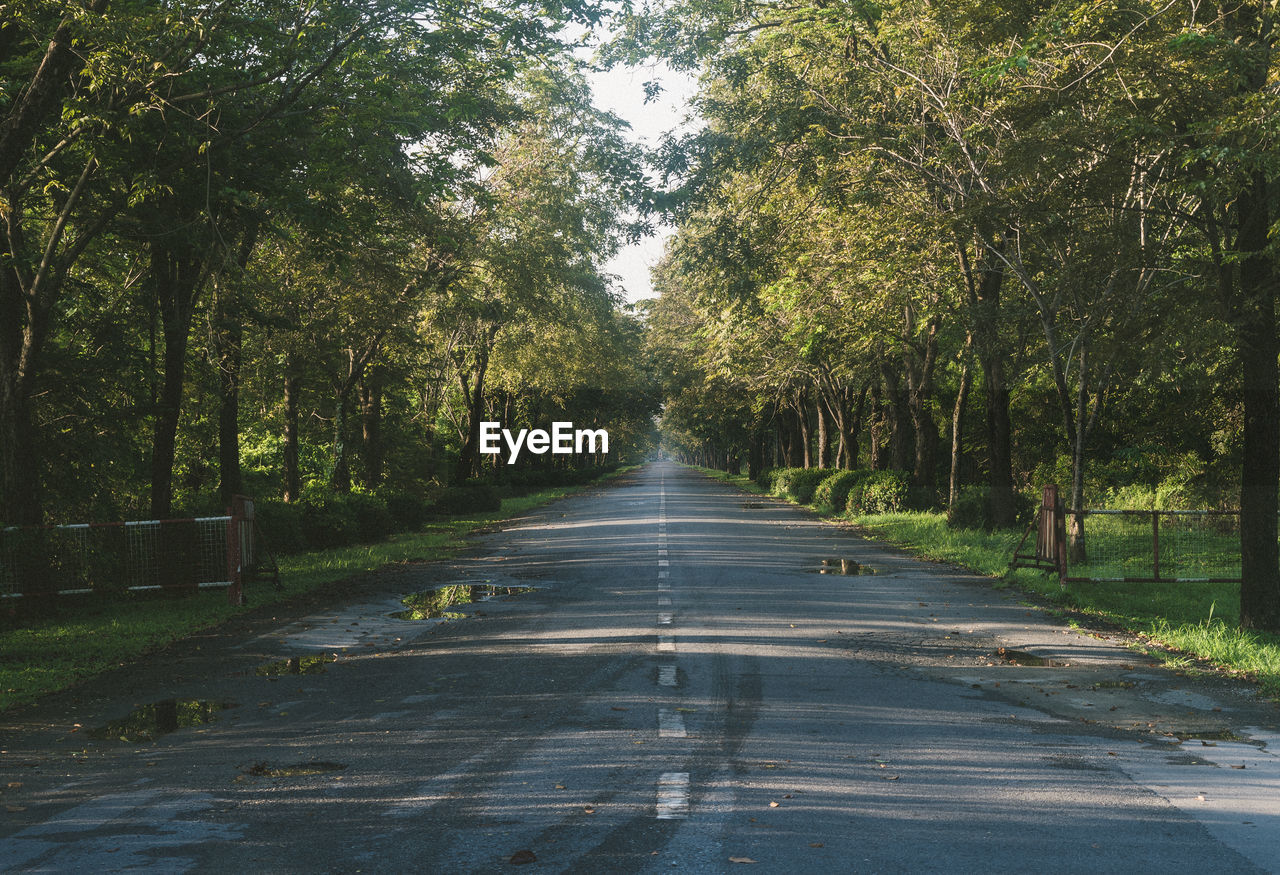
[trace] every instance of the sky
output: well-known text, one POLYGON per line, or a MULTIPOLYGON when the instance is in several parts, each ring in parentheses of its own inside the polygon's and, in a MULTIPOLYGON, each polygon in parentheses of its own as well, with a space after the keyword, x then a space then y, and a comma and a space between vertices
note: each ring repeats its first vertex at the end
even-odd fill
MULTIPOLYGON (((664 65, 647 65, 643 67, 619 67, 609 71, 591 74, 589 78, 597 107, 613 112, 631 125, 633 138, 648 146, 655 146, 662 134, 682 126, 688 112, 687 101, 696 93, 696 80, 692 75, 672 71, 664 65), (656 100, 644 104, 644 82, 652 80, 661 82, 664 90, 656 100)), ((648 271, 662 257, 665 238, 673 232, 673 228, 665 227, 641 242, 626 247, 605 265, 607 271, 620 277, 626 300, 630 302, 654 297, 648 271)))

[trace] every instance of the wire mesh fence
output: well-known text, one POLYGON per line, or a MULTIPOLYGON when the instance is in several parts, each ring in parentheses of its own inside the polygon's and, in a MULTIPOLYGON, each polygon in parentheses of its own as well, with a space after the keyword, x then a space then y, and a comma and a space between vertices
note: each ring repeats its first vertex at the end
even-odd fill
POLYGON ((1202 582, 1240 582, 1240 511, 1200 510, 1064 510, 1055 485, 1046 486, 1034 529, 1037 533, 1034 552, 1024 553, 1031 529, 1015 551, 1011 566, 1057 571, 1062 581, 1202 582))
POLYGON ((1239 513, 1234 511, 1189 511, 1087 510, 1077 512, 1067 511, 1066 579, 1154 581, 1238 581, 1241 575, 1239 513))
POLYGON ((230 515, 178 520, 6 528, 0 531, 0 598, 62 594, 99 593, 230 586, 236 570, 228 560, 228 526, 241 526, 230 515))

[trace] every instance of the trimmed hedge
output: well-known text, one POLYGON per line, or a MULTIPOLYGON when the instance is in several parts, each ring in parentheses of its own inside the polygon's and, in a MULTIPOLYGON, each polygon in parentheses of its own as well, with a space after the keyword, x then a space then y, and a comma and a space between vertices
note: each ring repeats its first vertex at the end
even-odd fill
POLYGON ((846 507, 850 513, 863 514, 870 514, 896 512, 905 508, 910 482, 909 478, 904 472, 883 470, 867 472, 866 476, 851 485, 848 495, 846 507))
POLYGON ((785 468, 778 469, 773 479, 772 494, 780 497, 789 498, 801 504, 808 504, 812 501, 814 492, 823 479, 833 473, 830 469, 804 468, 785 468))
POLYGON ((813 502, 815 506, 828 509, 841 514, 846 509, 849 491, 854 485, 867 477, 871 472, 864 469, 841 470, 831 475, 822 481, 814 492, 813 502))
POLYGON ((255 514, 266 545, 273 553, 284 554, 381 540, 394 533, 419 530, 430 517, 499 511, 503 496, 558 486, 584 484, 614 470, 617 466, 599 466, 590 468, 532 469, 513 473, 499 483, 473 482, 437 489, 426 497, 389 489, 374 493, 359 492, 335 493, 320 489, 306 491, 299 501, 291 503, 270 499, 255 501, 255 514))

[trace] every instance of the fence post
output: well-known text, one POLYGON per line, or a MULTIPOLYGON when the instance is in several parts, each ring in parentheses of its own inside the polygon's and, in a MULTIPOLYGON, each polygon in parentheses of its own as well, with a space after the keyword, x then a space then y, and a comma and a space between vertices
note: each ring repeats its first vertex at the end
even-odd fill
POLYGON ((1161 579, 1160 568, 1159 517, 1159 511, 1152 509, 1152 516, 1153 556, 1153 577, 1158 583, 1161 579))

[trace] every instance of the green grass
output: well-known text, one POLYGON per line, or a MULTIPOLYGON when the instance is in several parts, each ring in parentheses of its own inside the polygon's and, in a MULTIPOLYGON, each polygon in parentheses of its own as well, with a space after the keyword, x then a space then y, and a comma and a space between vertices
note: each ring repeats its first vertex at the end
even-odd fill
MULTIPOLYGON (((1022 535, 1022 530, 985 531, 949 528, 942 512, 904 512, 887 514, 833 517, 851 522, 864 533, 926 559, 952 563, 992 578, 994 587, 1012 586, 1037 594, 1065 608, 1104 620, 1135 634, 1151 645, 1151 652, 1176 667, 1192 670, 1195 660, 1205 660, 1230 671, 1258 681, 1270 695, 1280 695, 1280 636, 1239 629, 1239 584, 1224 583, 1072 583, 1062 588, 1056 576, 1029 569, 1008 569, 1009 561, 1022 535)), ((746 478, 700 468, 708 475, 756 493, 761 490, 746 478)), ((1225 549, 1214 538, 1206 542, 1215 555, 1225 549)))
POLYGON ((576 486, 547 489, 521 497, 504 499, 499 511, 455 517, 426 525, 422 531, 397 535, 382 542, 280 557, 282 589, 276 592, 268 583, 248 587, 249 608, 228 605, 225 591, 210 590, 188 598, 145 594, 122 598, 69 597, 56 605, 54 614, 33 619, 0 622, 0 711, 23 705, 214 625, 246 610, 281 602, 323 586, 394 563, 443 558, 463 548, 465 535, 484 525, 515 516, 585 488, 576 486))

